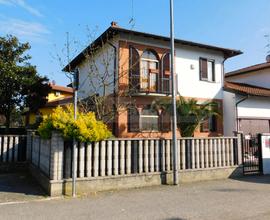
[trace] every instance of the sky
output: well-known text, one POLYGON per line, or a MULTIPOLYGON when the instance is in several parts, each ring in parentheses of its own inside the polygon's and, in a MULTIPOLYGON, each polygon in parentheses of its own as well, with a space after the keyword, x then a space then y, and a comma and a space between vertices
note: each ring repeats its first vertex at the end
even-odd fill
MULTIPOLYGON (((62 0, 0 0, 0 36, 11 34, 17 36, 21 42, 29 42, 31 46, 29 53, 32 57, 31 64, 36 66, 39 74, 46 76, 60 85, 67 85, 70 81, 61 70, 64 65, 77 54, 100 34, 109 27, 111 21, 116 21, 122 27, 160 35, 169 36, 169 0, 62 0), (67 54, 67 44, 70 48, 67 54)), ((230 71, 247 66, 265 62, 269 40, 265 35, 270 34, 270 0, 174 0, 175 37, 181 39, 241 50, 244 54, 230 59, 225 62, 225 71, 230 71)))

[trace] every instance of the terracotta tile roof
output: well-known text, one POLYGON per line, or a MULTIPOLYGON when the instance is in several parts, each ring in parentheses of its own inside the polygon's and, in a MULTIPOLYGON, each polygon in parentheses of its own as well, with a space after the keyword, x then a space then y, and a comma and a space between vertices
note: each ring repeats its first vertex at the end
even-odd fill
POLYGON ((250 95, 255 96, 259 96, 270 97, 270 89, 256 86, 248 84, 242 83, 231 82, 225 81, 224 84, 224 90, 231 91, 240 94, 250 95))
POLYGON ((249 73, 255 71, 261 70, 263 69, 270 68, 270 62, 268 62, 264 63, 258 64, 251 66, 240 69, 230 72, 226 73, 225 76, 227 78, 233 76, 249 73))
POLYGON ((57 85, 50 83, 50 85, 52 89, 52 90, 57 91, 59 91, 73 94, 73 89, 69 87, 66 87, 57 85))
POLYGON ((48 102, 47 102, 45 106, 48 107, 52 107, 61 106, 65 105, 70 104, 73 102, 73 97, 71 96, 67 97, 61 98, 48 102))

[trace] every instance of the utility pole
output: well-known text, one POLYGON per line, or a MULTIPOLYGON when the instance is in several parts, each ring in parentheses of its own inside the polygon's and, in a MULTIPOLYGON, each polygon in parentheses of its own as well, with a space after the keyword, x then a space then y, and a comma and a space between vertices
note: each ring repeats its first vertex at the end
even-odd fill
POLYGON ((178 158, 177 137, 177 126, 176 107, 176 85, 176 75, 174 69, 174 50, 175 52, 174 45, 174 19, 173 4, 173 0, 170 0, 170 32, 171 50, 171 54, 170 58, 171 62, 170 61, 171 67, 171 78, 172 98, 172 131, 172 140, 173 160, 173 181, 174 185, 178 185, 179 181, 178 176, 178 168, 177 164, 178 158))
MULTIPOLYGON (((76 153, 77 143, 75 138, 73 138, 73 149, 72 166, 72 197, 76 197, 76 185, 77 167, 76 159, 77 154, 76 153)), ((73 74, 73 89, 74 95, 73 93, 73 98, 74 104, 73 102, 74 108, 74 120, 78 119, 77 118, 77 96, 78 84, 78 80, 79 74, 78 69, 75 69, 74 73, 73 74)))

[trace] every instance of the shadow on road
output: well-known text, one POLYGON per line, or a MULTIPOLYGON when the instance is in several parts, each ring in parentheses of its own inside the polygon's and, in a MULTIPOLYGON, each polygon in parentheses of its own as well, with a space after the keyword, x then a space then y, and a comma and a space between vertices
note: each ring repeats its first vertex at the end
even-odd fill
POLYGON ((239 181, 248 182, 262 184, 270 184, 270 175, 244 175, 246 176, 238 177, 230 177, 230 179, 231 179, 239 181))
POLYGON ((5 201, 9 195, 9 194, 18 194, 19 197, 20 195, 21 194, 25 195, 40 196, 44 196, 46 195, 36 182, 31 178, 29 174, 25 173, 13 173, 9 174, 0 174, 0 202, 2 197, 5 197, 5 201))

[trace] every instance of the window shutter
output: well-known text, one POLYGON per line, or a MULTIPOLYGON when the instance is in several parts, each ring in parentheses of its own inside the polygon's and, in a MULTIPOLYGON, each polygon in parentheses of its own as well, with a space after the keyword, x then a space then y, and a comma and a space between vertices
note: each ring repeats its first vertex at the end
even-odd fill
POLYGON ((139 114, 138 110, 134 107, 130 107, 132 108, 128 109, 128 131, 131 132, 135 132, 139 131, 139 114))
POLYGON ((212 132, 216 132, 217 130, 217 118, 214 114, 212 117, 211 115, 210 121, 211 119, 211 123, 210 130, 212 132))
POLYGON ((208 79, 208 70, 207 66, 208 65, 207 60, 207 59, 200 58, 200 79, 202 80, 204 79, 208 79))
POLYGON ((138 52, 134 47, 130 47, 129 50, 130 57, 129 68, 129 81, 130 81, 129 85, 131 90, 135 90, 136 91, 140 89, 140 57, 138 52))
POLYGON ((171 131, 171 118, 169 112, 163 111, 162 112, 160 116, 160 127, 161 131, 166 132, 171 131))
POLYGON ((212 80, 214 83, 216 79, 215 78, 215 61, 212 61, 212 80))
POLYGON ((170 93, 171 89, 170 88, 171 85, 170 84, 170 54, 168 53, 166 53, 163 58, 162 61, 162 74, 161 78, 163 78, 159 81, 161 81, 161 88, 162 92, 166 93, 170 93))

